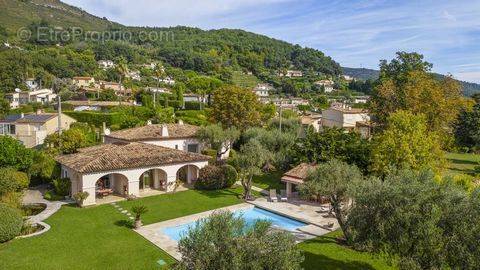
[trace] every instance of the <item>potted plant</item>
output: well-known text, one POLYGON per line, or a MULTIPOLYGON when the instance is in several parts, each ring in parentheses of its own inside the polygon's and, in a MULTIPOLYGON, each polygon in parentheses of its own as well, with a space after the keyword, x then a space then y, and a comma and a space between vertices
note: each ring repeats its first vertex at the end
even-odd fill
POLYGON ((137 206, 133 206, 131 210, 135 215, 135 222, 134 227, 137 229, 141 227, 142 225, 141 219, 141 215, 145 214, 148 210, 146 206, 142 205, 135 205, 137 206))
POLYGON ((82 205, 84 201, 89 195, 89 193, 87 192, 77 192, 77 193, 73 195, 73 197, 76 202, 78 206, 82 206, 82 205))

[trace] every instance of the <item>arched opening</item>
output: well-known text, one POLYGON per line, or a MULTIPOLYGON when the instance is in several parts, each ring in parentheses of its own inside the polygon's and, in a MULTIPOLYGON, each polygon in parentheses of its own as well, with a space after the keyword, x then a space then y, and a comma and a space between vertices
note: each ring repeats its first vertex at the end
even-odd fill
POLYGON ((190 165, 188 165, 182 166, 177 172, 177 180, 179 180, 185 183, 190 184, 197 180, 199 173, 199 169, 197 166, 188 164, 190 165))
POLYGON ((127 177, 121 174, 116 173, 112 173, 103 176, 98 179, 95 184, 95 196, 96 200, 99 199, 106 199, 112 196, 118 196, 123 197, 128 195, 128 181, 127 177))
POLYGON ((159 190, 166 191, 167 187, 167 174, 164 170, 155 168, 156 169, 151 169, 147 171, 146 171, 140 175, 139 184, 139 189, 140 191, 151 190, 159 190))

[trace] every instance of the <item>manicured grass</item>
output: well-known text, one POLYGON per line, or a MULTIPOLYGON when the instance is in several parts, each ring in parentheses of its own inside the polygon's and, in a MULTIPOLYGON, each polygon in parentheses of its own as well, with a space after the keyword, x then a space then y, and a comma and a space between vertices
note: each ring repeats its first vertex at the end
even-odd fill
POLYGON ((305 259, 301 266, 305 269, 341 270, 356 270, 360 269, 364 270, 383 269, 396 269, 393 267, 388 265, 386 261, 379 257, 375 257, 368 253, 360 252, 348 248, 337 243, 336 238, 342 235, 341 231, 336 231, 326 235, 300 243, 298 246, 303 252, 305 259))
POLYGON ((266 173, 262 175, 256 176, 253 179, 254 186, 264 189, 268 190, 270 189, 274 189, 281 190, 286 188, 284 183, 280 181, 281 178, 283 174, 284 173, 279 171, 276 171, 272 172, 266 173))
MULTIPOLYGON (((100 269, 162 269, 156 262, 161 258, 169 263, 175 262, 168 254, 161 250, 127 227, 127 217, 110 205, 102 205, 83 209, 70 206, 65 206, 45 222, 52 226, 51 230, 44 234, 36 237, 14 240, 8 243, 0 244, 0 269, 100 269)), ((235 204, 242 202, 237 197, 241 189, 228 189, 230 190, 202 192, 191 190, 173 194, 156 196, 140 199, 136 201, 119 203, 126 209, 130 211, 130 207, 136 203, 143 203, 150 209, 144 218, 145 223, 151 223, 235 204)))
POLYGON ((171 219, 206 211, 231 205, 238 204, 244 202, 239 198, 242 193, 242 188, 233 188, 231 189, 213 191, 196 191, 192 190, 170 194, 166 194, 158 196, 147 197, 140 200, 132 201, 123 201, 119 203, 120 206, 130 211, 131 207, 138 204, 143 204, 148 208, 148 212, 141 217, 144 224, 150 224, 171 219))
POLYGON ((456 174, 460 173, 469 174, 474 174, 475 172, 474 167, 480 165, 480 155, 465 153, 446 153, 446 158, 449 163, 448 170, 449 168, 449 173, 456 174))

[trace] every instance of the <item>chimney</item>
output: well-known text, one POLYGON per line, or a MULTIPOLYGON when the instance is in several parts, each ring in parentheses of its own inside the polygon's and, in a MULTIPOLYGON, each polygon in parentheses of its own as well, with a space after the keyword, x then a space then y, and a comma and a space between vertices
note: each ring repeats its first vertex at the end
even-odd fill
POLYGON ((169 135, 168 130, 168 126, 164 124, 163 123, 161 133, 162 137, 168 137, 169 135))
POLYGON ((24 118, 24 114, 23 111, 20 115, 21 118, 24 118))
POLYGON ((43 110, 41 109, 37 109, 36 114, 38 115, 43 113, 43 110))
POLYGON ((148 125, 152 125, 152 121, 150 120, 148 120, 146 124, 146 125, 150 126, 148 125))
POLYGON ((179 119, 178 122, 179 125, 183 125, 184 124, 183 120, 179 119))

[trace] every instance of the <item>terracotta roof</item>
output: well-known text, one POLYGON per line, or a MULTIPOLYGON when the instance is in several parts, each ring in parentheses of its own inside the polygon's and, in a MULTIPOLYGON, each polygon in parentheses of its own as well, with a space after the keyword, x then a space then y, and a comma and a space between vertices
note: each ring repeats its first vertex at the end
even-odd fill
POLYGON ((316 165, 312 165, 307 163, 302 163, 287 172, 283 175, 283 176, 281 180, 287 182, 303 183, 303 180, 308 176, 308 172, 316 168, 316 165))
POLYGON ((110 133, 107 137, 109 137, 129 141, 143 141, 163 139, 188 138, 194 137, 199 128, 200 127, 192 125, 186 124, 156 124, 154 125, 148 125, 129 129, 121 130, 110 133), (162 133, 162 126, 164 125, 168 128, 168 136, 162 133))
POLYGON ((62 155, 55 158, 58 162, 72 169, 81 173, 90 173, 123 169, 137 168, 173 164, 201 161, 208 161, 211 157, 203 155, 164 147, 151 144, 132 142, 134 143, 116 144, 106 144, 80 149, 78 153, 66 155, 62 155))

